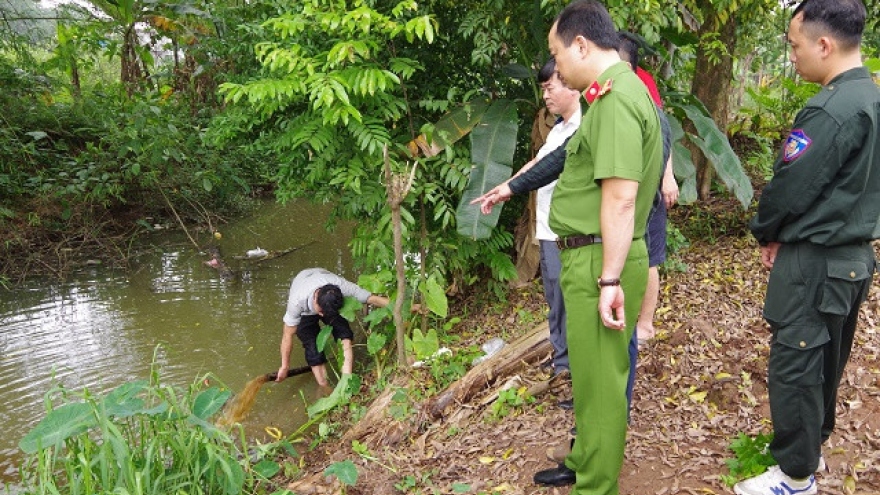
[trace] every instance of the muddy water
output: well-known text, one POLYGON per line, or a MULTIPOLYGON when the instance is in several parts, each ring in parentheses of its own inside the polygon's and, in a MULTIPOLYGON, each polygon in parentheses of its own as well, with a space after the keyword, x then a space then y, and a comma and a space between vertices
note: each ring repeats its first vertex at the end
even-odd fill
MULTIPOLYGON (((45 415, 43 396, 56 385, 101 393, 133 379, 147 378, 155 354, 163 382, 184 387, 208 373, 237 393, 254 377, 277 370, 284 307, 291 278, 301 269, 319 265, 354 280, 348 246, 351 229, 341 226, 328 235, 323 226, 329 211, 304 202, 283 206, 266 202, 255 215, 221 227, 220 250, 236 273, 234 280, 222 280, 217 271, 204 265, 207 256, 198 252, 182 233, 169 231, 151 236, 148 244, 134 248, 138 253, 131 271, 110 270, 99 265, 81 270, 65 282, 33 281, 10 291, 0 289, 0 426, 0 486, 15 483, 21 458, 16 443, 45 415), (304 246, 284 256, 259 263, 232 258, 252 249, 281 250, 304 246)), ((263 385, 244 424, 251 438, 269 441, 267 426, 290 433, 305 420, 305 407, 300 392, 310 401, 319 395, 310 374, 263 385)), ((301 348, 294 347, 291 368, 304 365, 301 348)))

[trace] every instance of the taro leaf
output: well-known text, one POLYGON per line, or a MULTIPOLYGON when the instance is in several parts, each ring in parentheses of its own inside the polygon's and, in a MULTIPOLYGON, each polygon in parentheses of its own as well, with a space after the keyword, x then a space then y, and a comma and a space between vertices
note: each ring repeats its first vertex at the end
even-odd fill
POLYGON ((667 114, 672 134, 673 146, 672 158, 673 160, 673 171, 675 176, 680 182, 680 194, 678 199, 678 203, 683 204, 689 204, 697 200, 696 179, 696 171, 692 160, 691 153, 682 143, 685 133, 679 121, 672 114, 667 114))
MULTIPOLYGON (((339 382, 329 396, 319 399, 307 409, 308 417, 313 418, 320 414, 330 410, 338 405, 347 401, 351 396, 351 387, 354 375, 350 374, 343 374, 339 382)), ((358 376, 357 383, 359 387, 360 380, 358 376)))
POLYGON ((439 349, 439 339, 435 329, 429 329, 424 335, 419 328, 414 328, 412 332, 412 338, 407 340, 408 346, 416 356, 417 360, 424 360, 434 355, 439 349))
POLYGON ((232 395, 230 390, 223 390, 217 387, 210 387, 202 392, 195 398, 192 409, 192 414, 203 420, 205 420, 219 411, 232 395))
POLYGON ((444 319, 448 314, 448 301, 444 289, 437 281, 436 276, 433 275, 428 278, 420 289, 422 295, 429 310, 444 319))
POLYGON ((280 472, 281 466, 276 462, 264 459, 259 462, 253 466, 253 470, 260 476, 264 478, 269 479, 273 477, 280 472))
POLYGON ((370 355, 376 355, 384 347, 387 342, 387 337, 381 333, 375 332, 371 333, 367 339, 367 350, 370 355))
POLYGON ((392 309, 389 307, 384 307, 382 308, 376 308, 372 310, 363 318, 363 322, 369 324, 371 327, 378 323, 382 322, 386 318, 392 318, 392 309))
POLYGON ((869 58, 864 61, 864 65, 868 68, 869 71, 875 73, 880 72, 880 58, 869 58))
POLYGON ((141 413, 150 416, 156 416, 161 415, 166 413, 170 410, 170 406, 168 402, 163 402, 152 408, 142 410, 141 413))
POLYGON ((352 297, 345 297, 343 306, 340 308, 339 313, 340 315, 350 322, 355 320, 356 316, 356 312, 362 308, 363 304, 359 302, 356 298, 352 297))
POLYGON ((712 164, 717 175, 734 194, 745 209, 750 206, 754 193, 754 189, 740 162, 739 158, 732 149, 726 135, 719 129, 712 118, 701 111, 696 105, 682 105, 681 107, 693 123, 699 135, 689 135, 689 139, 695 143, 712 164))
POLYGON ((345 485, 352 486, 357 482, 358 472, 356 467, 353 462, 349 460, 334 463, 327 467, 324 472, 325 476, 334 476, 345 485))
POLYGON ((147 389, 149 383, 145 380, 138 380, 132 382, 126 383, 120 386, 111 392, 104 398, 103 403, 104 409, 107 415, 113 416, 119 418, 125 418, 144 412, 144 400, 137 396, 147 389))
POLYGON ((61 406, 49 412, 19 443, 19 447, 25 454, 33 454, 39 450, 60 444, 68 438, 81 434, 96 425, 97 420, 91 405, 84 403, 69 403, 61 406))
POLYGON ((473 164, 468 183, 456 212, 456 217, 459 234, 475 239, 485 239, 490 237, 492 230, 497 223, 502 206, 497 204, 490 215, 482 215, 479 205, 470 205, 471 201, 510 177, 513 158, 516 144, 517 127, 517 118, 515 102, 508 100, 495 100, 486 112, 479 124, 471 133, 471 159, 473 164))
POLYGON ((327 344, 329 340, 332 335, 332 327, 329 325, 324 325, 321 329, 316 339, 316 345, 319 352, 324 352, 326 348, 327 344))

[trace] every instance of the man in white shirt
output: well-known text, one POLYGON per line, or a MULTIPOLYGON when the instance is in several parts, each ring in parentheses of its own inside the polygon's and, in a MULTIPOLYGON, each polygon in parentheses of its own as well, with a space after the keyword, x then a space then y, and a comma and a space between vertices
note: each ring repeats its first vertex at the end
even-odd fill
MULTIPOLYGON (((553 364, 555 374, 569 369, 568 350, 566 339, 565 311, 559 279, 561 265, 558 248, 556 244, 557 235, 549 228, 549 213, 551 199, 556 180, 549 184, 538 189, 536 205, 536 238, 540 241, 541 271, 545 295, 549 308, 548 321, 550 333, 549 339, 553 347, 553 364)), ((541 69, 538 74, 538 81, 541 85, 544 102, 549 112, 560 117, 534 159, 523 166, 517 175, 524 172, 546 155, 564 144, 567 138, 576 131, 581 121, 580 93, 567 87, 560 81, 556 72, 555 60, 551 58, 541 69)))
POLYGON ((362 303, 385 307, 389 302, 387 298, 375 295, 351 282, 322 268, 313 268, 300 271, 291 283, 288 301, 284 318, 283 334, 280 346, 281 364, 275 380, 279 382, 287 378, 294 334, 301 340, 305 353, 306 362, 310 366, 317 383, 322 386, 328 386, 325 354, 317 349, 317 339, 320 329, 319 321, 332 326, 334 339, 342 341, 344 360, 342 371, 343 375, 352 373, 353 365, 353 334, 348 321, 338 313, 344 303, 344 297, 353 297, 362 303))

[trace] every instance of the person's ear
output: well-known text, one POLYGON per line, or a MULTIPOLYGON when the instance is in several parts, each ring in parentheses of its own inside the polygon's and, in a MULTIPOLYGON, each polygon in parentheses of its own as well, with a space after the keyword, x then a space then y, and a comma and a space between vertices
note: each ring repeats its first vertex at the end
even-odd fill
POLYGON ((824 58, 829 57, 836 47, 836 45, 833 38, 826 36, 821 36, 817 41, 817 45, 820 51, 820 55, 824 58))
POLYGON ((574 38, 573 42, 577 47, 580 55, 582 59, 589 55, 591 47, 587 39, 583 35, 579 35, 574 38))

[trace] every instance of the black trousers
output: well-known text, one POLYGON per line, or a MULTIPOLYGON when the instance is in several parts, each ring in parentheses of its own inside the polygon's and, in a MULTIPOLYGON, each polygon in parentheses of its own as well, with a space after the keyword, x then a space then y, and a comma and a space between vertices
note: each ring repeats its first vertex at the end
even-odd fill
POLYGON ((763 314, 772 327, 768 373, 768 384, 774 435, 770 450, 783 472, 794 478, 809 477, 817 469, 822 443, 829 438, 835 426, 835 410, 839 384, 851 352, 860 305, 867 297, 876 265, 873 249, 869 243, 835 247, 827 247, 806 243, 781 245, 770 276, 763 314))

